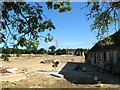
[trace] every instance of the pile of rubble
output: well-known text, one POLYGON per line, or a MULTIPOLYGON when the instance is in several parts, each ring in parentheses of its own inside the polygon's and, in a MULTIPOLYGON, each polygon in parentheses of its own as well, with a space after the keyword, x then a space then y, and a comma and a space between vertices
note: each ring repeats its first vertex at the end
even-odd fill
POLYGON ((2 74, 7 72, 6 68, 4 68, 0 67, 0 73, 2 73, 2 74))
POLYGON ((25 69, 13 68, 6 68, 0 67, 0 73, 3 74, 13 74, 22 73, 26 73, 28 71, 25 69))
POLYGON ((55 59, 47 59, 49 60, 44 60, 40 61, 40 63, 47 64, 51 64, 57 61, 61 63, 59 60, 55 59))

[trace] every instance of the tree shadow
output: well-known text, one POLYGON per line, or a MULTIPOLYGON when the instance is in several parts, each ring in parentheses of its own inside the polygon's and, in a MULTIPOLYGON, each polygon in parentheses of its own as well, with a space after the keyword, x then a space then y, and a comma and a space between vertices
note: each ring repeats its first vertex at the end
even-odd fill
POLYGON ((58 73, 64 75, 64 78, 72 83, 77 84, 95 84, 99 82, 106 84, 120 84, 120 76, 118 75, 114 75, 108 72, 101 70, 101 69, 86 63, 70 62, 69 62, 61 69, 62 70, 58 73), (87 70, 83 70, 83 67, 87 68, 85 69, 87 70), (94 78, 97 77, 97 79, 94 78))

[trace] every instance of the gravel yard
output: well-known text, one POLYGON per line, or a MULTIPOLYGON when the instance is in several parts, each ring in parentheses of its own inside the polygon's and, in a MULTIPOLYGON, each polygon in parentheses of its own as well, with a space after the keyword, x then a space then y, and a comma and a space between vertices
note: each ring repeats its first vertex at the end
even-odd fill
POLYGON ((95 76, 97 76, 99 82, 100 80, 103 85, 103 88, 120 88, 120 77, 116 75, 113 75, 104 71, 102 71, 99 69, 93 66, 86 64, 84 64, 84 57, 76 56, 65 56, 67 55, 57 56, 42 55, 39 57, 34 57, 29 59, 26 57, 21 57, 17 58, 15 57, 11 57, 9 62, 0 61, 1 66, 4 68, 13 68, 26 69, 26 72, 24 73, 17 73, 7 74, 3 73, 0 79, 1 81, 2 88, 101 88, 96 83, 94 79, 95 76), (54 71, 51 64, 52 63, 39 63, 44 60, 55 59, 55 58, 62 62, 61 63, 54 71), (63 75, 63 77, 57 77, 50 75, 54 73, 58 73, 63 75), (86 71, 84 72, 82 71, 82 67, 86 67, 86 71))

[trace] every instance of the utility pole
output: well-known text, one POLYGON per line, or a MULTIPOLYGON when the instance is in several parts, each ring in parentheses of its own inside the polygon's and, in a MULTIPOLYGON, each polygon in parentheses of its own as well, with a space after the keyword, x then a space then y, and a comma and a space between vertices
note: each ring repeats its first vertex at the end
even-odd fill
POLYGON ((58 41, 56 39, 56 50, 58 47, 58 41))

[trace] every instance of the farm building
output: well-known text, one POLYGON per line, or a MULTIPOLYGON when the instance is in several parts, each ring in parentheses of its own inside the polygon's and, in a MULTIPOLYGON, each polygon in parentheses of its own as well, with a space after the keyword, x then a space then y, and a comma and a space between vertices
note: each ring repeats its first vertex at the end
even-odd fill
POLYGON ((83 49, 67 49, 67 53, 68 55, 72 55, 83 56, 84 57, 85 50, 84 52, 83 49))
POLYGON ((75 49, 67 49, 67 54, 70 55, 75 55, 75 49))
POLYGON ((120 74, 120 28, 118 31, 113 34, 114 35, 108 36, 111 38, 112 42, 112 44, 108 45, 107 44, 103 44, 103 43, 106 39, 100 41, 93 46, 87 53, 86 58, 86 62, 89 62, 91 64, 101 68, 105 70, 120 74))

